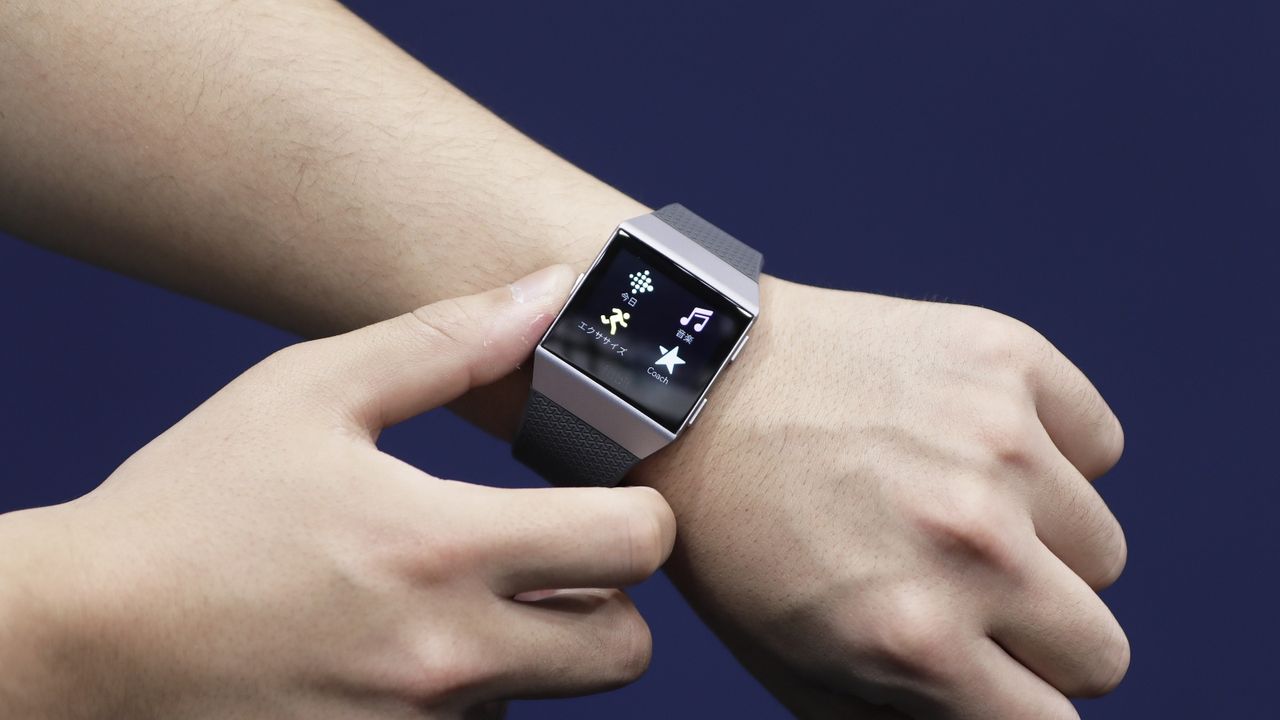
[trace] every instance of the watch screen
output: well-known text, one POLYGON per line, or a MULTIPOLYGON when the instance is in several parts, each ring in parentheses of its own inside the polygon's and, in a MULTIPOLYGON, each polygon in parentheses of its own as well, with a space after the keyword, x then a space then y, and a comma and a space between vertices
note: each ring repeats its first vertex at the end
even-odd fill
POLYGON ((545 338, 542 346, 672 431, 677 432, 746 329, 752 317, 727 298, 643 242, 620 230, 615 235, 602 257, 545 338))

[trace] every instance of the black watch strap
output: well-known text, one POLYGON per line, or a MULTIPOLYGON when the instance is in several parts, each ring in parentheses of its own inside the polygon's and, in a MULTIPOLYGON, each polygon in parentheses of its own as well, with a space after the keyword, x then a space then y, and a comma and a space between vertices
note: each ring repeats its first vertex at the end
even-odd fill
POLYGON ((513 456, 555 485, 612 487, 621 483, 625 475, 639 460, 636 456, 538 391, 532 389, 513 446, 513 456))
POLYGON ((669 204, 654 212, 654 216, 719 257, 747 277, 758 281, 763 263, 762 254, 679 204, 669 204))
MULTIPOLYGON (((635 455, 538 391, 532 390, 513 443, 513 456, 553 484, 567 486, 616 486, 622 482, 626 474, 639 460, 635 455)), ((653 213, 657 218, 705 248, 751 279, 758 280, 763 261, 761 253, 748 246, 679 204, 670 204, 653 213)))

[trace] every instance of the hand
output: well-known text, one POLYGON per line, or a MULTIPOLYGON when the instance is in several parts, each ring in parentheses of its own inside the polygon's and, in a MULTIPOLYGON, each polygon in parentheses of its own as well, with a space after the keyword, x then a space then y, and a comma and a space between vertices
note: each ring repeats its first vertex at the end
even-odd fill
POLYGON ((493 292, 439 303, 353 333, 287 348, 253 368, 127 461, 98 490, 68 505, 4 516, 2 547, 30 549, 23 572, 0 574, 0 615, 11 615, 0 634, 0 708, 2 717, 147 718, 454 718, 503 698, 587 693, 627 683, 646 669, 650 654, 649 632, 630 601, 617 589, 548 593, 543 589, 619 587, 642 580, 663 564, 674 539, 674 518, 662 498, 649 488, 500 490, 433 478, 376 450, 378 431, 510 372, 529 352, 567 293, 574 274, 558 265, 493 292))
POLYGON ((1126 671, 1130 652, 1123 632, 1094 591, 1117 579, 1127 556, 1122 530, 1089 482, 1117 462, 1123 443, 1119 422, 1084 376, 1036 332, 990 310, 809 288, 774 280, 761 289, 766 306, 749 343, 686 438, 642 467, 639 478, 660 488, 676 510, 682 534, 670 567, 681 588, 750 669, 794 711, 804 717, 1075 718, 1068 696, 1096 695, 1114 688, 1126 671))

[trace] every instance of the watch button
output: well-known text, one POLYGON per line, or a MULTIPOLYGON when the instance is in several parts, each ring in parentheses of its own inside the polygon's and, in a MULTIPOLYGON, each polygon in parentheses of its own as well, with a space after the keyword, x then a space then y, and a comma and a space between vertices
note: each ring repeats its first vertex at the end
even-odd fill
POLYGON ((707 401, 705 397, 699 401, 699 402, 690 416, 687 426, 692 426, 694 422, 705 405, 707 401))
POLYGON ((742 349, 745 345, 749 339, 750 335, 745 335, 739 343, 737 347, 732 354, 730 358, 730 362, 735 361, 742 349))

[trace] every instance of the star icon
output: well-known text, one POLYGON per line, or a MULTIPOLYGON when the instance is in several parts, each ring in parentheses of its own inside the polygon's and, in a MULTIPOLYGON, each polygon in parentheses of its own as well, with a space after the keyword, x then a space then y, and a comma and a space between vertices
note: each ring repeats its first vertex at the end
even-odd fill
POLYGON ((665 366, 669 375, 673 373, 675 366, 685 364, 685 360, 678 357, 678 347, 674 347, 669 350, 665 347, 660 345, 659 348, 662 355, 658 361, 654 364, 660 366, 665 366))

